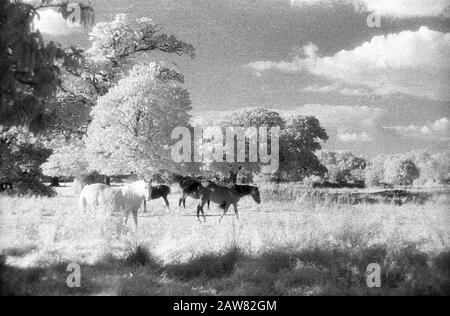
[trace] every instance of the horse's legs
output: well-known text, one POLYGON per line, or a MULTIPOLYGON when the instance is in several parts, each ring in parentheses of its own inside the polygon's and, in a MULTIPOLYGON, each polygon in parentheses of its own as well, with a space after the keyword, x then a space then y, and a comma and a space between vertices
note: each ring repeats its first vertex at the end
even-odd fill
POLYGON ((147 207, 146 209, 147 202, 146 204, 146 199, 143 199, 143 213, 147 213, 147 207))
POLYGON ((200 220, 200 216, 199 218, 201 208, 200 203, 197 207, 197 218, 199 222, 201 222, 200 220))
POLYGON ((167 209, 168 213, 170 213, 170 206, 169 202, 167 198, 167 194, 166 196, 163 196, 163 198, 165 202, 167 209))
POLYGON ((208 211, 210 208, 210 200, 207 201, 208 211))
POLYGON ((183 203, 183 207, 186 208, 185 204, 186 202, 186 195, 184 192, 179 200, 179 206, 180 208, 183 203))
POLYGON ((127 224, 128 219, 130 211, 127 209, 125 209, 124 212, 124 219, 123 226, 124 230, 127 224))
POLYGON ((200 222, 200 211, 202 214, 205 222, 206 222, 206 218, 205 214, 203 210, 204 205, 206 204, 206 200, 203 200, 203 198, 197 207, 197 218, 200 222))
POLYGON ((81 211, 84 215, 85 214, 87 210, 86 205, 86 199, 84 197, 80 197, 79 201, 79 205, 80 213, 81 211))
POLYGON ((136 229, 136 233, 137 233, 138 227, 138 210, 136 209, 137 210, 133 210, 132 213, 136 229))
POLYGON ((238 211, 237 204, 238 203, 233 203, 234 211, 235 209, 236 218, 239 219, 238 211))
POLYGON ((219 220, 219 224, 221 222, 223 218, 226 214, 227 213, 229 208, 229 207, 232 205, 227 202, 224 208, 224 212, 220 218, 219 220))

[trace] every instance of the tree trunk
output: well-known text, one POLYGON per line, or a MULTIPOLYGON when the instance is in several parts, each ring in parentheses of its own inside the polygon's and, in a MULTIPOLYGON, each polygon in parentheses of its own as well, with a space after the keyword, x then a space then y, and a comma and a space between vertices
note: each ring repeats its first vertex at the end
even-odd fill
POLYGON ((59 179, 58 177, 53 177, 51 178, 51 182, 50 186, 53 187, 58 187, 60 186, 59 179))
POLYGON ((104 182, 103 180, 104 184, 105 184, 109 186, 111 185, 111 177, 107 176, 104 176, 104 182))

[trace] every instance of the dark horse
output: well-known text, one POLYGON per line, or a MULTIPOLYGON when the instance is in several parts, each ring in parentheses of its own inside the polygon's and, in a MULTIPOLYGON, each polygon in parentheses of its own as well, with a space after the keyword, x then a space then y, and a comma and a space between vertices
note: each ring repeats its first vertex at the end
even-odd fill
MULTIPOLYGON (((171 191, 170 187, 166 185, 156 185, 151 187, 151 198, 152 200, 157 199, 162 197, 164 200, 168 211, 170 212, 170 206, 169 202, 167 198, 171 191)), ((147 211, 146 206, 146 202, 144 199, 144 213, 148 212, 147 211)))
POLYGON ((200 221, 200 212, 202 213, 205 220, 206 220, 203 208, 206 202, 211 201, 219 205, 224 211, 219 221, 221 221, 228 211, 228 210, 232 204, 237 218, 239 218, 237 204, 242 197, 250 195, 256 203, 260 204, 261 202, 259 190, 257 187, 245 185, 220 185, 213 182, 203 182, 198 189, 198 194, 201 201, 197 208, 197 217, 200 221))
MULTIPOLYGON (((200 199, 199 193, 199 189, 202 185, 200 181, 193 178, 185 177, 179 177, 178 182, 180 186, 182 196, 180 197, 179 202, 179 206, 180 208, 182 204, 185 209, 186 198, 188 197, 188 196, 194 199, 200 199)), ((208 201, 208 210, 210 205, 210 201, 208 201)))
POLYGON ((12 190, 13 190, 13 184, 10 182, 1 182, 0 185, 0 192, 3 192, 9 189, 12 190))

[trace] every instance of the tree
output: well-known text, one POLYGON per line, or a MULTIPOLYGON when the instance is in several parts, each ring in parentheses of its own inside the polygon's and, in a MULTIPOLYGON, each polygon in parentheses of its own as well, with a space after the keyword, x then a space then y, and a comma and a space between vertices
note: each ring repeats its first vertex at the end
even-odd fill
MULTIPOLYGON (((18 125, 27 126, 33 131, 40 131, 46 128, 48 123, 52 120, 56 105, 55 98, 60 83, 59 74, 61 67, 74 70, 80 65, 80 57, 76 50, 65 50, 53 42, 45 43, 40 33, 32 29, 32 23, 41 8, 56 8, 64 17, 69 18, 67 11, 68 1, 54 1, 50 0, 34 1, 33 5, 24 3, 6 0, 0 0, 0 125, 7 127, 18 125)), ((93 22, 93 10, 89 5, 80 5, 81 23, 88 26, 93 22)))
POLYGON ((34 194, 52 196, 55 192, 40 182, 43 175, 39 167, 49 156, 51 151, 44 146, 41 140, 27 129, 22 127, 13 127, 5 131, 0 131, 0 179, 5 179, 14 183, 13 189, 15 194, 34 194))
MULTIPOLYGON (((245 147, 241 148, 245 151, 245 162, 239 162, 235 160, 239 157, 237 142, 239 141, 238 136, 234 136, 233 140, 234 146, 234 151, 233 162, 227 162, 226 149, 223 150, 223 161, 205 161, 204 169, 214 174, 218 173, 223 177, 227 177, 229 183, 236 183, 239 172, 250 173, 259 173, 261 164, 258 162, 250 162, 249 155, 249 142, 252 141, 256 143, 259 149, 259 128, 265 127, 268 131, 268 141, 269 147, 271 142, 270 129, 274 127, 284 128, 285 122, 278 112, 269 110, 262 108, 256 108, 254 109, 248 109, 241 111, 236 111, 222 120, 207 122, 212 127, 219 127, 224 137, 222 142, 216 143, 225 149, 226 141, 227 128, 242 128, 245 135, 245 147), (248 128, 255 128, 254 133, 248 128)), ((202 152, 211 151, 210 144, 198 144, 196 149, 202 152)), ((210 137, 206 131, 204 137, 208 142, 210 137)))
POLYGON ((324 128, 322 128, 317 118, 308 116, 296 116, 287 121, 285 130, 283 130, 280 142, 280 165, 281 177, 287 180, 291 180, 295 181, 302 180, 310 176, 323 176, 326 170, 317 157, 315 152, 321 149, 321 143, 327 140, 328 136, 324 128))
POLYGON ((95 25, 90 34, 92 41, 92 45, 86 52, 86 63, 81 72, 72 73, 76 76, 80 76, 89 82, 95 89, 99 96, 105 95, 113 85, 126 75, 129 70, 136 64, 136 58, 143 54, 153 51, 158 51, 168 53, 173 53, 179 55, 189 55, 192 59, 195 55, 195 50, 193 46, 178 39, 173 35, 168 35, 162 32, 162 28, 147 17, 131 20, 127 14, 117 14, 114 20, 109 22, 100 22, 95 25))
MULTIPOLYGON (((194 48, 189 44, 182 42, 172 35, 167 35, 162 32, 160 27, 147 18, 132 20, 126 14, 119 14, 112 22, 100 22, 95 25, 90 34, 92 42, 91 48, 85 52, 76 50, 83 58, 83 63, 76 69, 64 67, 61 70, 61 81, 60 89, 57 95, 58 106, 55 111, 55 118, 50 126, 52 134, 62 134, 66 139, 66 144, 57 144, 55 151, 56 157, 51 157, 45 169, 48 174, 55 174, 63 170, 56 165, 63 159, 70 158, 68 154, 73 149, 72 141, 73 137, 80 139, 86 134, 87 128, 92 119, 90 114, 99 97, 108 93, 109 89, 125 76, 134 65, 140 55, 154 50, 181 55, 186 54, 194 58, 194 48)), ((82 161, 81 157, 74 157, 75 160, 80 159, 77 163, 69 159, 69 163, 77 165, 82 161)), ((72 175, 81 178, 85 177, 86 170, 81 173, 72 175)), ((67 169, 72 173, 76 168, 67 169)))
POLYGON ((86 152, 84 144, 80 139, 72 139, 69 143, 63 142, 58 145, 53 145, 53 153, 41 167, 44 175, 52 177, 74 177, 80 174, 89 172, 89 162, 86 156, 86 152))
POLYGON ((128 174, 132 173, 149 176, 161 170, 176 169, 176 165, 171 159, 171 146, 174 142, 171 138, 172 129, 179 126, 188 126, 190 116, 187 112, 191 109, 188 91, 182 88, 183 78, 176 68, 165 66, 159 63, 136 64, 127 77, 119 81, 106 95, 99 98, 96 105, 91 113, 93 120, 88 129, 86 144, 89 156, 92 160, 92 165, 96 167, 100 173, 108 175, 128 174))
MULTIPOLYGON (((245 162, 218 162, 208 163, 208 168, 211 172, 220 174, 224 176, 229 176, 229 181, 235 183, 239 172, 260 174, 261 163, 257 162, 249 162, 249 152, 248 147, 251 140, 259 147, 260 143, 260 136, 258 131, 260 127, 265 127, 268 131, 267 148, 263 147, 268 153, 272 153, 271 143, 270 128, 279 127, 281 132, 279 136, 279 169, 268 177, 278 181, 283 180, 299 180, 311 175, 323 175, 326 171, 319 161, 314 152, 321 148, 321 141, 325 141, 328 137, 325 130, 321 127, 319 122, 316 118, 299 116, 287 121, 287 123, 278 112, 260 108, 241 111, 237 111, 228 117, 218 122, 211 122, 211 125, 219 125, 222 129, 223 135, 226 135, 226 128, 230 127, 255 128, 254 134, 247 133, 246 138, 246 149, 245 162)), ((235 144, 235 157, 237 157, 237 147, 235 144)))
POLYGON ((390 160, 386 161, 385 166, 385 179, 387 183, 394 185, 398 185, 407 186, 412 185, 414 181, 420 176, 420 172, 415 164, 412 159, 406 158, 399 156, 393 156, 390 160))
POLYGON ((384 168, 386 160, 388 159, 388 157, 384 155, 380 155, 370 160, 365 170, 365 184, 372 187, 376 187, 380 186, 384 183, 386 183, 385 176, 385 168, 384 168))
POLYGON ((319 153, 319 158, 322 163, 328 170, 325 179, 331 183, 346 184, 364 184, 365 180, 365 170, 367 166, 367 160, 347 151, 342 152, 340 151, 323 151, 319 153))

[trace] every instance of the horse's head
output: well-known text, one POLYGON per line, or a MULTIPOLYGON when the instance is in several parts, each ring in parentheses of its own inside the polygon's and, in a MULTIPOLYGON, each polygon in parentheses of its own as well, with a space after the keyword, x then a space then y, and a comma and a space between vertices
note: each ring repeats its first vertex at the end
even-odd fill
POLYGON ((261 201, 260 195, 258 187, 252 187, 251 191, 251 195, 254 200, 258 205, 259 203, 260 205, 261 201))

